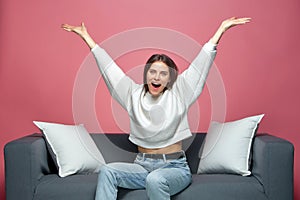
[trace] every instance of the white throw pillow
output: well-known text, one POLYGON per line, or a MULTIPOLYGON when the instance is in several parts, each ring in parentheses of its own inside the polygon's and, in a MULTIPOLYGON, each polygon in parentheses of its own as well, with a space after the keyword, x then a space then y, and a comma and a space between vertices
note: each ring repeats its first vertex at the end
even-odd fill
POLYGON ((245 176, 252 174, 249 168, 250 163, 249 159, 251 151, 252 144, 252 140, 256 131, 258 124, 261 120, 265 114, 260 115, 249 117, 239 120, 230 122, 222 123, 212 121, 209 128, 204 142, 204 146, 199 153, 200 161, 198 168, 198 174, 203 173, 228 173, 239 174, 245 176))
POLYGON ((34 121, 33 123, 40 129, 41 129, 55 157, 56 163, 58 167, 58 173, 60 177, 65 177, 77 173, 81 174, 94 173, 98 173, 102 165, 105 164, 105 160, 88 132, 83 125, 67 125, 54 123, 42 122, 34 121))

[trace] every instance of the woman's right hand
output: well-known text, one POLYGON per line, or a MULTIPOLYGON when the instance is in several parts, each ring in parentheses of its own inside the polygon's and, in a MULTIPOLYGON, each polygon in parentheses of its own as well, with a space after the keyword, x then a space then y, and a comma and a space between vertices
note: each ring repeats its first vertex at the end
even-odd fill
POLYGON ((83 22, 82 21, 81 26, 74 26, 67 24, 62 24, 61 27, 65 30, 69 32, 73 32, 79 35, 86 43, 90 48, 91 50, 94 46, 95 47, 96 44, 89 34, 86 27, 85 26, 83 22))
POLYGON ((86 28, 83 22, 82 21, 81 26, 74 26, 67 24, 61 24, 63 25, 61 27, 65 30, 69 32, 73 32, 81 36, 81 37, 85 37, 83 36, 88 35, 87 29, 86 28))

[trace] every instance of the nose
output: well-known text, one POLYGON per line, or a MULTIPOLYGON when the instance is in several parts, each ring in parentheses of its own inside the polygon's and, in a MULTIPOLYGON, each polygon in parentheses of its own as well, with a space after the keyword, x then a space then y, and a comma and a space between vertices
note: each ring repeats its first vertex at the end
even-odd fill
POLYGON ((160 77, 159 73, 156 73, 154 77, 155 80, 159 80, 160 78, 160 77))

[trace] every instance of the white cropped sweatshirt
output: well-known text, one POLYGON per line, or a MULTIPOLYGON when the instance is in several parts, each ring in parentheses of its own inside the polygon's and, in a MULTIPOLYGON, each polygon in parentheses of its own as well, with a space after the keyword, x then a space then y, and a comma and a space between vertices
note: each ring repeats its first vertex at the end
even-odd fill
POLYGON ((91 50, 95 58, 100 71, 113 98, 128 112, 130 119, 130 133, 129 140, 139 146, 146 148, 162 148, 171 145, 187 138, 192 135, 189 127, 187 115, 189 107, 198 97, 201 93, 205 83, 208 73, 216 54, 216 45, 210 43, 206 43, 200 52, 187 69, 182 73, 178 77, 172 88, 167 90, 158 97, 153 97, 148 91, 145 95, 144 85, 135 83, 132 79, 125 74, 112 59, 105 50, 97 45, 91 50))

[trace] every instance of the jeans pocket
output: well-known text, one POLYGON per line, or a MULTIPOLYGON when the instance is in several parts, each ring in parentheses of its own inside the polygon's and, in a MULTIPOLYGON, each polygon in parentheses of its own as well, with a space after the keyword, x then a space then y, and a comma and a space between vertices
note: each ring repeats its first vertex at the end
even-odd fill
POLYGON ((171 160, 169 161, 167 167, 172 168, 183 168, 183 169, 185 168, 189 170, 190 170, 190 169, 186 160, 186 158, 179 158, 181 159, 171 160))

